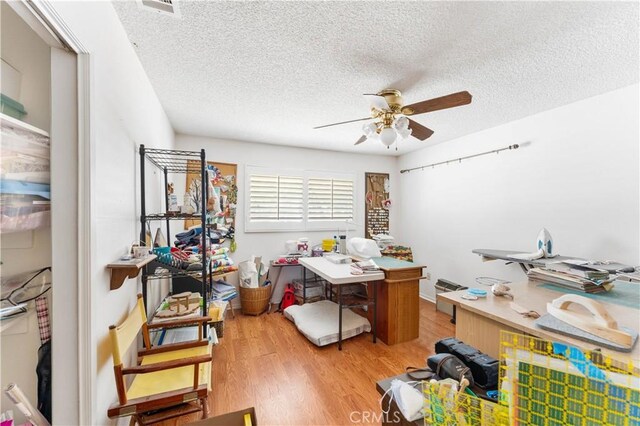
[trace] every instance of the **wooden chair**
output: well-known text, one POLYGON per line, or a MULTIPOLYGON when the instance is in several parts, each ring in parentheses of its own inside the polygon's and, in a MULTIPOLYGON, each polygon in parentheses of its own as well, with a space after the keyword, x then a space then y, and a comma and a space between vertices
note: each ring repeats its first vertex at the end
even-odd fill
POLYGON ((131 424, 137 423, 142 425, 154 423, 175 417, 201 411, 203 420, 208 415, 207 397, 210 390, 211 374, 212 346, 202 335, 202 323, 210 321, 210 317, 202 317, 167 321, 157 324, 147 324, 147 317, 142 297, 139 293, 136 306, 119 326, 110 326, 110 334, 118 403, 111 406, 108 411, 109 418, 132 416, 131 424), (199 323, 198 340, 164 345, 152 348, 148 330, 156 328, 163 328, 199 323), (136 345, 136 337, 141 330, 145 349, 138 351, 137 365, 129 367, 123 367, 123 360, 129 348, 136 345), (161 410, 180 405, 184 405, 182 410, 161 410), (125 376, 133 376, 127 389, 125 376), (158 413, 149 415, 153 411, 158 413))

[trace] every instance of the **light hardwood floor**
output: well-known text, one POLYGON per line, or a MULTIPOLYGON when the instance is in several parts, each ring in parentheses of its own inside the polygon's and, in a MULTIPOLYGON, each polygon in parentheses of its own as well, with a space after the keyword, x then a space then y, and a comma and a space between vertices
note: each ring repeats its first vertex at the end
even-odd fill
MULTIPOLYGON (((332 425, 363 424, 364 413, 380 413, 379 396, 375 388, 375 381, 402 373, 407 366, 425 366, 427 356, 434 353, 434 343, 441 338, 455 335, 455 330, 448 316, 436 311, 434 303, 420 300, 420 337, 410 342, 389 346, 379 341, 373 345, 370 332, 345 341, 340 352, 335 344, 320 348, 312 344, 280 313, 265 314, 258 317, 245 316, 237 312, 235 320, 229 315, 225 321, 224 337, 220 339, 221 343, 214 348, 213 374, 213 392, 209 399, 210 416, 255 406, 258 425, 332 425)), ((184 424, 198 419, 198 414, 182 417, 162 424, 169 426, 184 424)))

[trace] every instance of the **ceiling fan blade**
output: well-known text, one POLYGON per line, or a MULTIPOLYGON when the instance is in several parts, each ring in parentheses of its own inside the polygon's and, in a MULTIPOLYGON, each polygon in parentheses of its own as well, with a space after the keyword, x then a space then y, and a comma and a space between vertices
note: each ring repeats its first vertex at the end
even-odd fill
POLYGON ((434 132, 434 131, 420 124, 413 120, 409 119, 409 127, 412 131, 412 136, 413 136, 422 141, 430 137, 434 132))
POLYGON ((371 104, 371 106, 379 110, 386 110, 390 109, 390 108, 385 98, 385 97, 375 94, 364 94, 364 96, 368 99, 371 104))
POLYGON ((450 108, 465 105, 470 103, 472 99, 472 95, 466 91, 462 91, 445 96, 408 105, 404 106, 402 109, 402 113, 406 115, 414 115, 450 108))
POLYGON ((354 146, 355 145, 359 145, 359 144, 364 142, 367 138, 367 136, 363 135, 355 142, 354 146))
POLYGON ((366 117, 368 118, 364 118, 346 121, 340 122, 324 125, 319 126, 312 128, 314 129, 318 129, 332 126, 350 123, 352 122, 363 121, 372 119, 372 117, 366 117))

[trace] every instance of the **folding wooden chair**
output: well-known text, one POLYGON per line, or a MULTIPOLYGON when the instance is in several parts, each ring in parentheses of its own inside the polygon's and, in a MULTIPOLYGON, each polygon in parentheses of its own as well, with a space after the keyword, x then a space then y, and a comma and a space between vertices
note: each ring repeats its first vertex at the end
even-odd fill
POLYGON ((211 375, 212 345, 202 335, 202 323, 210 321, 210 317, 202 317, 167 321, 157 324, 147 324, 147 317, 142 297, 139 293, 136 306, 119 326, 110 326, 110 334, 118 401, 108 409, 109 418, 131 416, 131 424, 137 423, 141 425, 151 424, 171 418, 201 411, 203 420, 208 415, 207 397, 211 388, 211 375), (181 326, 189 324, 199 324, 198 340, 164 345, 152 348, 149 335, 149 329, 181 326), (138 332, 142 332, 144 349, 139 351, 136 365, 126 368, 123 362, 130 347, 136 345, 138 332), (182 410, 163 410, 168 408, 184 405, 182 410), (134 377, 127 388, 125 376, 134 377))

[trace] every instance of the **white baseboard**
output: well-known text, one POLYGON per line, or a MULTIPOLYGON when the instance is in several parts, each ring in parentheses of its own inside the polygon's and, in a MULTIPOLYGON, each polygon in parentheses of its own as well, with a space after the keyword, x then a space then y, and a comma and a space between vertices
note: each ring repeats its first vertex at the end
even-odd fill
POLYGON ((435 299, 432 298, 424 294, 420 293, 419 296, 422 299, 435 304, 436 303, 435 299))

